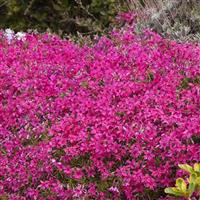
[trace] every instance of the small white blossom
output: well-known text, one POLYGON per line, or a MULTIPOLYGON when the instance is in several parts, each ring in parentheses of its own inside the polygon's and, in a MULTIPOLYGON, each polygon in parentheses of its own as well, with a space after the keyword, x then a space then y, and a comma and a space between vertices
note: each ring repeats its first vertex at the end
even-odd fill
POLYGON ((15 34, 14 31, 8 28, 8 29, 5 30, 5 36, 7 39, 9 44, 15 37, 17 40, 21 40, 23 41, 27 38, 25 38, 26 34, 22 32, 19 32, 15 34))
POLYGON ((9 43, 11 42, 11 41, 14 37, 14 31, 13 31, 10 29, 6 29, 5 31, 5 35, 9 43))
POLYGON ((17 32, 19 33, 15 33, 17 34, 15 35, 18 40, 20 40, 24 41, 25 39, 26 34, 22 32, 17 32))

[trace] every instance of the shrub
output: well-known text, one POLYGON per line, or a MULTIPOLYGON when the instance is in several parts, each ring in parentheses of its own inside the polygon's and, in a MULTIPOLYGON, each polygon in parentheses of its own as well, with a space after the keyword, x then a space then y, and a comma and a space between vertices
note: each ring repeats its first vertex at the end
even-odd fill
POLYGON ((62 0, 46 1, 36 0, 22 1, 10 0, 8 1, 4 0, 0 0, 0 13, 1 11, 0 27, 5 29, 9 27, 16 31, 26 31, 29 29, 35 30, 36 28, 39 32, 43 32, 49 29, 58 34, 63 35, 71 33, 72 35, 76 35, 77 32, 91 34, 91 35, 102 32, 107 29, 112 22, 113 22, 122 2, 114 0, 107 0, 103 1, 99 0, 62 0))
POLYGON ((199 10, 200 2, 197 0, 186 0, 188 1, 182 0, 126 0, 129 6, 129 10, 138 13, 138 21, 137 25, 139 30, 140 29, 145 27, 149 27, 158 33, 166 37, 180 41, 193 41, 200 42, 200 19, 199 10))
POLYGON ((199 119, 200 103, 200 70, 199 66, 200 56, 200 46, 188 43, 181 44, 165 39, 154 33, 147 30, 139 35, 135 34, 133 28, 113 31, 109 37, 100 37, 92 47, 85 46, 81 47, 53 35, 21 34, 16 36, 10 31, 0 33, 0 167, 0 192, 1 198, 10 199, 73 199, 83 198, 88 199, 161 199, 165 198, 164 188, 172 184, 180 172, 176 167, 178 163, 186 163, 191 164, 199 161, 200 157, 199 138, 200 123, 199 119))

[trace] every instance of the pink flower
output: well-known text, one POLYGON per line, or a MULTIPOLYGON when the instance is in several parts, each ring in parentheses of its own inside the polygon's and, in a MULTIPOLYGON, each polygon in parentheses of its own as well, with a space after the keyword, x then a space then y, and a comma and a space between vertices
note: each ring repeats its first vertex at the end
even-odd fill
MULTIPOLYGON (((50 199, 67 199, 91 197, 95 199, 109 199, 112 194, 113 199, 121 198, 128 199, 147 198, 145 191, 152 190, 157 191, 173 183, 179 172, 175 167, 180 163, 190 163, 199 162, 200 158, 199 138, 200 122, 199 113, 200 97, 199 80, 200 46, 188 43, 178 43, 163 38, 159 35, 146 29, 141 35, 134 34, 134 25, 128 25, 117 30, 113 30, 108 37, 99 37, 94 45, 81 47, 59 37, 47 34, 26 34, 26 40, 19 41, 12 37, 12 44, 8 42, 4 32, 0 33, 0 167, 0 195, 5 195, 10 199, 42 199, 44 194, 50 199)), ((135 17, 129 13, 122 16, 131 24, 135 17)))

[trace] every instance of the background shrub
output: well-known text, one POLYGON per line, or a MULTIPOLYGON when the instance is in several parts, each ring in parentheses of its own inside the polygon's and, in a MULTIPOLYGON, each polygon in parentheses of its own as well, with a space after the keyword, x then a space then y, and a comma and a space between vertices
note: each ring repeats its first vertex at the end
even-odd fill
POLYGON ((198 0, 119 0, 107 0, 103 1, 99 0, 56 0, 52 1, 30 0, 26 1, 8 0, 0 0, 0 13, 1 11, 0 27, 4 29, 6 28, 10 28, 16 31, 26 31, 29 29, 35 30, 36 28, 40 33, 49 30, 60 35, 69 37, 73 39, 78 40, 79 37, 76 37, 78 32, 84 35, 91 36, 98 34, 101 35, 109 32, 113 26, 117 26, 116 17, 119 13, 128 11, 134 15, 137 20, 137 30, 140 32, 147 27, 152 29, 165 37, 169 37, 172 39, 180 41, 199 41, 200 35, 200 19, 199 8, 200 4, 198 0))
POLYGON ((28 29, 36 29, 41 32, 43 32, 50 28, 54 32, 58 33, 62 35, 68 33, 74 34, 78 32, 90 34, 98 33, 102 32, 107 29, 109 25, 114 19, 114 17, 119 10, 120 1, 112 0, 101 1, 101 0, 57 0, 52 1, 30 0, 26 1, 8 0, 0 0, 0 13, 1 11, 0 27, 4 29, 6 28, 10 28, 16 31, 25 31, 28 29))
POLYGON ((200 37, 200 16, 199 12, 200 2, 197 0, 187 0, 189 1, 181 0, 147 0, 149 1, 143 0, 127 0, 129 7, 129 11, 137 13, 138 21, 138 29, 142 28, 147 27, 151 28, 158 33, 163 35, 165 37, 169 37, 176 40, 181 41, 199 41, 200 37))

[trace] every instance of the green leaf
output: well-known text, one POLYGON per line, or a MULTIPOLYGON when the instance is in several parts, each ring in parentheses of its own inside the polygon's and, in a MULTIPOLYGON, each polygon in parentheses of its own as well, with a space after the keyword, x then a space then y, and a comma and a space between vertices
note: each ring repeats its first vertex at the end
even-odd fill
POLYGON ((200 163, 195 163, 194 166, 194 171, 196 172, 200 172, 200 163))
POLYGON ((177 180, 176 178, 176 187, 185 194, 186 194, 187 190, 187 186, 185 182, 182 178, 178 178, 177 180))
POLYGON ((190 173, 194 173, 194 171, 192 167, 190 165, 186 164, 181 164, 177 165, 180 166, 178 167, 190 173))
POLYGON ((89 87, 89 83, 86 81, 83 81, 83 83, 82 81, 80 85, 82 85, 80 86, 87 89, 89 87))
POLYGON ((195 182, 199 187, 200 185, 200 177, 198 177, 195 182))
POLYGON ((196 184, 194 183, 190 183, 189 186, 188 190, 189 196, 189 197, 192 196, 192 195, 194 192, 196 188, 196 184))
POLYGON ((175 196, 184 196, 186 195, 182 193, 184 192, 179 191, 177 188, 173 187, 168 187, 170 188, 166 188, 165 191, 164 189, 165 193, 174 195, 175 196))
POLYGON ((194 183, 197 177, 197 175, 198 174, 195 173, 191 174, 188 180, 189 183, 194 183))

